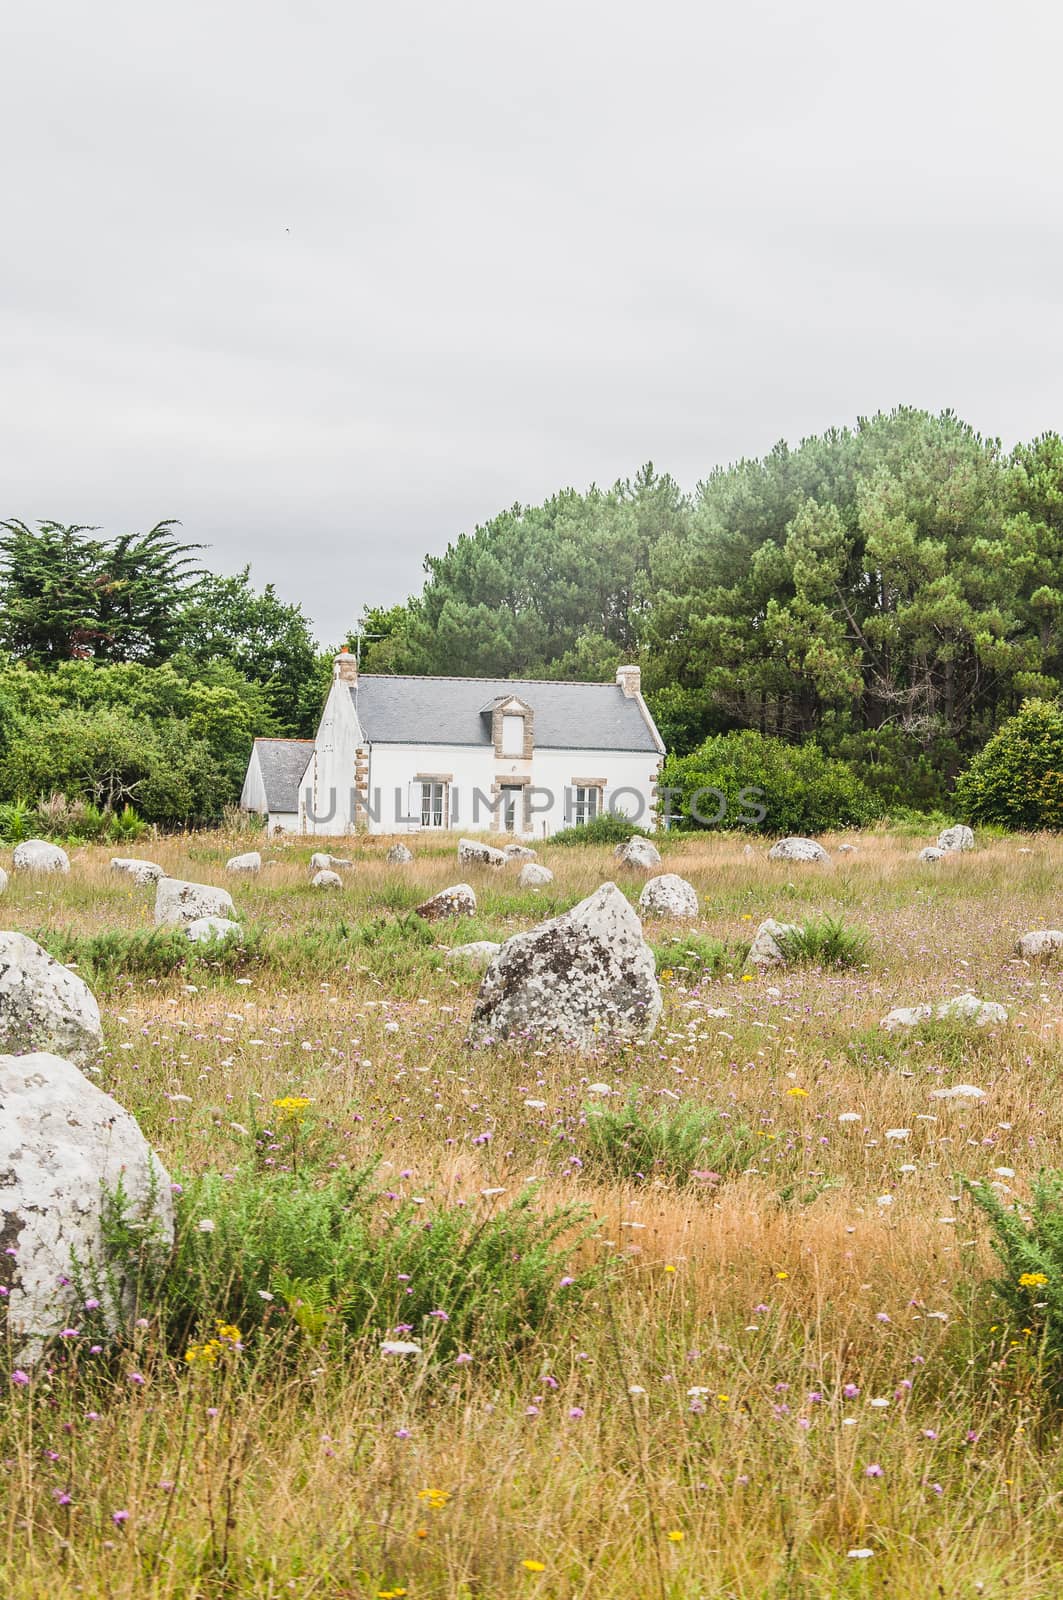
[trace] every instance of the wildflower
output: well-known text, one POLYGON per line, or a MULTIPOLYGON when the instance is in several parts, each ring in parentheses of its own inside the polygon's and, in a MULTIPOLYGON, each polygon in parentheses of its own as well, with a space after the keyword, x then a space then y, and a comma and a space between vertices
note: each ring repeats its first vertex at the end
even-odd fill
POLYGON ((1040 1287, 1047 1284, 1049 1280, 1046 1274, 1039 1272, 1026 1272, 1021 1274, 1018 1281, 1020 1286, 1026 1288, 1033 1288, 1040 1287))
POLYGON ((545 1563, 533 1558, 522 1559, 521 1566, 529 1572, 536 1573, 545 1571, 545 1563))
POLYGON ((781 1270, 775 1274, 777 1280, 782 1281, 787 1280, 789 1276, 788 1272, 781 1270))
POLYGON ((184 1360, 188 1366, 201 1366, 209 1369, 215 1367, 219 1356, 223 1351, 224 1347, 219 1340, 214 1339, 201 1343, 191 1343, 185 1353, 184 1360))
POLYGON ((439 1510, 445 1507, 450 1497, 450 1491, 433 1488, 429 1488, 418 1491, 417 1498, 426 1502, 431 1510, 439 1510))
POLYGON ((788 1096, 798 1098, 808 1097, 808 1091, 802 1087, 798 1086, 794 1086, 787 1090, 788 1096))
POLYGON ((669 1542, 677 1544, 682 1542, 685 1536, 683 1530, 679 1529, 672 1529, 667 1532, 666 1536, 669 1542))
POLYGON ((740 980, 744 983, 748 983, 753 981, 753 977, 752 974, 743 974, 740 980))
POLYGON ((663 1269, 665 1273, 672 1274, 676 1272, 676 1267, 672 1264, 666 1264, 663 1269))
POLYGON ((31 1380, 28 1374, 24 1371, 20 1369, 16 1369, 11 1373, 10 1382, 16 1386, 25 1386, 29 1384, 31 1380))
POLYGON ((860 1560, 870 1559, 874 1553, 872 1549, 866 1548, 856 1548, 851 1550, 847 1553, 849 1559, 860 1560))
POLYGON ((421 1354, 421 1347, 419 1343, 411 1341, 395 1340, 386 1340, 381 1343, 380 1350, 383 1355, 398 1355, 421 1354))
POLYGON ((123 1509, 112 1512, 111 1519, 116 1526, 121 1527, 128 1519, 130 1514, 128 1510, 123 1509))
POLYGON ((303 1096, 285 1096, 271 1100, 272 1106, 288 1117, 299 1118, 313 1102, 311 1098, 303 1096))
POLYGON ((201 1218, 197 1225, 197 1231, 204 1233, 212 1233, 216 1231, 216 1224, 214 1220, 209 1218, 201 1218))
POLYGON ((858 1397, 860 1391, 859 1386, 850 1382, 844 1385, 842 1393, 846 1399, 852 1399, 858 1397))
POLYGON ((884 1476, 883 1468, 877 1463, 872 1463, 866 1467, 864 1475, 868 1478, 877 1479, 884 1476))

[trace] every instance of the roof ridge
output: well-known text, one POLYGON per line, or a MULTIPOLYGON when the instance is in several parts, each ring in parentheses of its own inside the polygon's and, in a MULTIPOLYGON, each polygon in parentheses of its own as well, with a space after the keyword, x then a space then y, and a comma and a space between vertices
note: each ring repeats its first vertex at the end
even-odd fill
POLYGON ((379 674, 365 673, 360 675, 361 680, 369 679, 392 682, 417 681, 474 683, 527 684, 611 688, 620 688, 616 681, 529 678, 531 677, 508 679, 476 675, 438 674, 379 674))

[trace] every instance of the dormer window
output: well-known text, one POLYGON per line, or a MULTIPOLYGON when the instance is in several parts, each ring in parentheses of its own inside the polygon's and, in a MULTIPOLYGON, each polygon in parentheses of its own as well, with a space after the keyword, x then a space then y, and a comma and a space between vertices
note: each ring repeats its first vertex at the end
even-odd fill
POLYGON ((525 722, 523 714, 506 712, 502 718, 502 755, 520 758, 524 755, 525 739, 525 722))

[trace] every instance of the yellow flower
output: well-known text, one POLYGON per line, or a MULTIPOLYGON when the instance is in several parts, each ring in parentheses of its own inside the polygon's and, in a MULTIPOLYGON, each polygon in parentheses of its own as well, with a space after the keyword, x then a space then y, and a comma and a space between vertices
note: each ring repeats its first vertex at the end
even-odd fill
POLYGON ((808 1091, 802 1087, 798 1086, 794 1086, 787 1090, 787 1094, 792 1097, 808 1097, 808 1091))
POLYGON ((212 1368, 216 1365, 218 1357, 224 1348, 219 1340, 214 1339, 201 1343, 192 1343, 185 1352, 184 1361, 191 1366, 199 1365, 212 1368))
POLYGON ((683 1541, 685 1535, 682 1529, 673 1529, 668 1531, 666 1536, 669 1541, 677 1544, 683 1541))
POLYGON ((666 1264, 663 1269, 665 1273, 675 1273, 677 1269, 674 1265, 670 1264, 666 1264))
POLYGON ((781 1281, 789 1279, 789 1274, 784 1270, 779 1270, 775 1275, 777 1280, 781 1281))
POLYGON ((743 914, 741 920, 746 921, 752 920, 752 914, 743 914))
POLYGON ((450 1492, 433 1488, 428 1488, 418 1491, 417 1497, 427 1503, 430 1509, 437 1510, 445 1507, 450 1497, 450 1492))
POLYGON ((524 1569, 530 1572, 535 1573, 545 1571, 545 1563, 532 1558, 522 1560, 521 1564, 524 1569))
POLYGON ((227 1324, 217 1319, 216 1326, 218 1340, 239 1347, 243 1342, 240 1330, 235 1325, 227 1324))
POLYGON ((741 977, 741 981, 744 983, 748 983, 753 981, 753 974, 743 974, 741 977))
POLYGON ((669 981, 674 977, 674 973, 673 969, 665 969, 660 972, 659 977, 661 981, 669 981))
POLYGON ((1027 1272, 1020 1275, 1018 1282, 1020 1287, 1029 1288, 1033 1288, 1040 1287, 1047 1284, 1049 1280, 1046 1274, 1039 1272, 1027 1272))
POLYGON ((722 1408, 726 1406, 729 1402, 730 1397, 727 1394, 721 1393, 716 1396, 716 1403, 722 1408))
POLYGON ((303 1096, 285 1096, 273 1099, 272 1106, 286 1116, 298 1118, 313 1103, 311 1098, 303 1096))

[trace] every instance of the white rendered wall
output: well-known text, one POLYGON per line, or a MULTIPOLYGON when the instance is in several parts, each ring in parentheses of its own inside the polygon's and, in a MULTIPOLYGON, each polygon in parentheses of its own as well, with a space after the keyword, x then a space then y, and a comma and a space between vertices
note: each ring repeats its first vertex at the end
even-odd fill
POLYGON ((268 809, 259 759, 259 751, 256 743, 253 747, 241 795, 240 805, 242 809, 266 815, 268 809))

